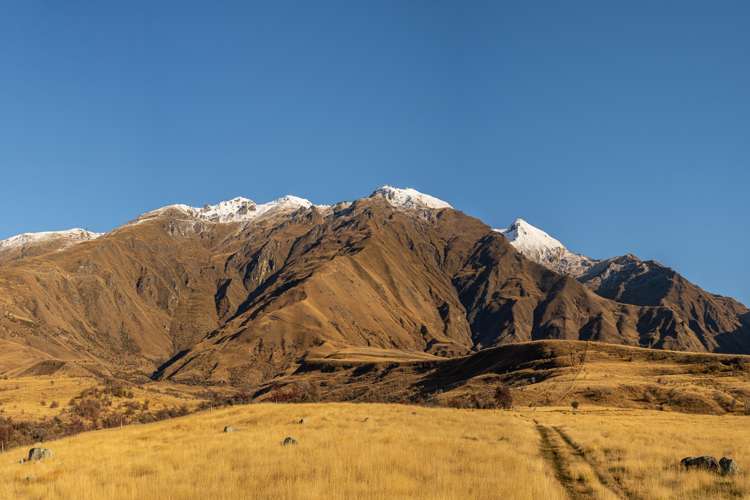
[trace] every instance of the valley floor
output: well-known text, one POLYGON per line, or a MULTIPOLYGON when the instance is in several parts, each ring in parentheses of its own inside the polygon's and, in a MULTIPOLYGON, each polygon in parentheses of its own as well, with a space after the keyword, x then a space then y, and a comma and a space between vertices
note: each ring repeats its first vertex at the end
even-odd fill
POLYGON ((565 408, 522 409, 517 411, 448 409, 401 405, 329 403, 323 404, 255 404, 202 412, 160 422, 85 433, 45 444, 55 455, 38 463, 18 463, 28 448, 15 448, 0 455, 0 499, 134 499, 355 498, 378 499, 407 498, 451 499, 660 498, 745 498, 750 496, 750 477, 743 472, 729 478, 698 472, 682 472, 677 465, 683 456, 704 454, 732 456, 741 466, 750 467, 750 416, 693 415, 663 411, 584 408, 575 413, 565 408), (299 441, 297 445, 281 446, 287 435, 299 441), (223 433, 226 425, 234 426, 235 432, 223 433))

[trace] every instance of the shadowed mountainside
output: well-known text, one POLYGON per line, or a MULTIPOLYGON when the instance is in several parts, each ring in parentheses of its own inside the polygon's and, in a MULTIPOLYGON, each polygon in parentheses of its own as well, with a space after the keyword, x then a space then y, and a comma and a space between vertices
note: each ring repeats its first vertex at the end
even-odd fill
POLYGON ((750 346, 746 320, 742 321, 742 316, 748 314, 748 308, 733 299, 709 293, 695 285, 673 270, 654 261, 643 261, 632 255, 626 255, 599 262, 578 278, 582 282, 604 297, 624 303, 647 306, 664 306, 676 312, 679 317, 688 322, 688 327, 708 351, 727 352, 749 352, 750 346))

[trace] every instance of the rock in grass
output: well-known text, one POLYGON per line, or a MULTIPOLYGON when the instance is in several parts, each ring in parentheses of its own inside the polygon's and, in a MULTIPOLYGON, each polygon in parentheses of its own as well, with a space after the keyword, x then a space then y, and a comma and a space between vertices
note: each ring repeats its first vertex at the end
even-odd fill
POLYGON ((699 456, 697 457, 686 457, 682 459, 680 465, 687 470, 695 469, 693 470, 703 470, 716 473, 720 472, 719 462, 713 456, 699 456))
POLYGON ((27 461, 31 462, 32 461, 36 461, 44 459, 51 458, 53 455, 52 451, 46 448, 36 447, 30 449, 28 455, 27 461))
POLYGON ((288 436, 281 442, 282 446, 291 446, 296 445, 298 444, 297 440, 292 437, 288 436))
POLYGON ((737 473, 739 469, 736 462, 732 459, 728 457, 722 457, 719 462, 720 471, 722 475, 733 475, 737 473))
POLYGON ((231 426, 226 426, 225 425, 223 433, 228 433, 235 432, 235 428, 231 426))

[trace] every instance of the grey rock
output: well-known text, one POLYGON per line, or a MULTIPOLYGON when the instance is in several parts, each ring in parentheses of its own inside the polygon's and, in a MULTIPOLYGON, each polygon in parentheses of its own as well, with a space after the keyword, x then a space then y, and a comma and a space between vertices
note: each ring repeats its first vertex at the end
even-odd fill
POLYGON ((287 436, 282 442, 282 446, 290 446, 298 444, 297 440, 292 437, 287 436))
POLYGON ((716 473, 720 472, 719 462, 717 461, 715 457, 709 456, 699 456, 695 457, 685 457, 680 461, 681 466, 687 470, 695 469, 696 470, 704 470, 716 473))
POLYGON ((36 447, 30 449, 28 455, 27 461, 36 461, 52 457, 53 455, 52 451, 46 448, 36 447))
POLYGON ((225 426, 223 432, 226 433, 235 432, 235 428, 231 426, 225 426))
POLYGON ((732 475, 736 474, 739 470, 739 468, 734 460, 728 457, 722 457, 719 462, 720 471, 722 475, 732 475))

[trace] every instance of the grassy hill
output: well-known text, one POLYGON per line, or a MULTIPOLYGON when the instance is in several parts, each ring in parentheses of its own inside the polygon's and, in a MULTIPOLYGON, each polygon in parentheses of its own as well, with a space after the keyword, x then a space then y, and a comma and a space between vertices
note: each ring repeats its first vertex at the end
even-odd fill
POLYGON ((708 354, 646 349, 596 342, 568 341, 535 341, 486 349, 468 356, 439 360, 390 355, 379 349, 368 358, 361 349, 358 353, 336 353, 323 358, 307 359, 294 374, 277 378, 257 391, 261 400, 286 402, 298 395, 313 394, 323 401, 401 402, 464 407, 491 404, 495 387, 503 384, 511 389, 515 406, 541 407, 567 405, 574 400, 590 406, 670 410, 693 413, 725 414, 750 412, 750 356, 708 354))

